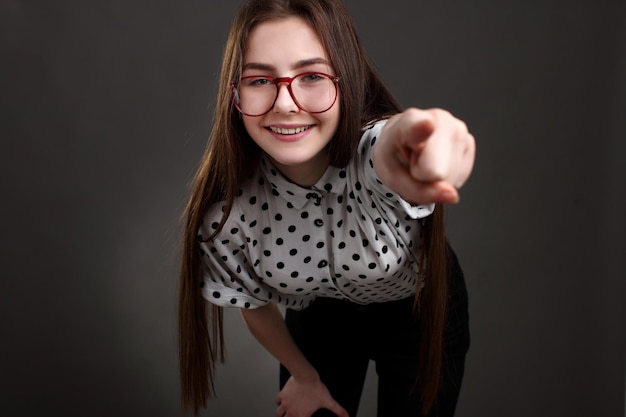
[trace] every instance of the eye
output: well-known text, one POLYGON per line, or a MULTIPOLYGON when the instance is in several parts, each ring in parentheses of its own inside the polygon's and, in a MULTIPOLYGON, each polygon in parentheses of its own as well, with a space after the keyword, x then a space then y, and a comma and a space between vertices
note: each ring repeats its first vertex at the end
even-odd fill
POLYGON ((304 83, 315 83, 324 80, 325 78, 323 75, 315 73, 308 73, 310 74, 305 74, 299 77, 299 81, 303 82, 304 83))
POLYGON ((241 85, 247 87, 262 87, 266 86, 271 85, 273 84, 272 79, 270 77, 260 76, 255 76, 251 77, 246 77, 241 80, 241 85))

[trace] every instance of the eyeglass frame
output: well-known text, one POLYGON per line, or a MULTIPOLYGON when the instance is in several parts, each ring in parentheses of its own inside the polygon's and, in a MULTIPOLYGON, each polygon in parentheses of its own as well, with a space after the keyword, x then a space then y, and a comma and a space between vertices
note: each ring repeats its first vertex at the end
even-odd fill
POLYGON ((267 75, 253 75, 239 78, 239 80, 231 84, 232 94, 232 99, 233 103, 239 112, 249 117, 260 117, 270 112, 274 107, 280 91, 280 84, 286 83, 287 89, 291 98, 298 108, 303 111, 312 114, 319 114, 330 110, 336 102, 338 95, 338 83, 341 77, 339 76, 333 76, 326 73, 315 71, 310 71, 297 74, 292 77, 279 77, 275 78, 267 75), (321 75, 331 80, 335 86, 335 96, 332 102, 328 108, 322 111, 308 111, 303 108, 295 97, 291 87, 293 80, 304 75, 321 75), (242 80, 250 78, 256 78, 258 77, 262 77, 272 82, 276 87, 276 95, 271 105, 267 111, 261 114, 253 115, 245 112, 241 109, 239 104, 238 87, 242 80))

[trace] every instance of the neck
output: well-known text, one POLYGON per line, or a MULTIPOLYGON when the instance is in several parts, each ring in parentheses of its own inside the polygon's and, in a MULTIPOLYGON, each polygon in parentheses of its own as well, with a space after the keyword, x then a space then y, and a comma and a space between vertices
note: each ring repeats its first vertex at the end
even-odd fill
POLYGON ((317 183, 322 176, 326 171, 329 165, 329 158, 327 152, 320 152, 315 158, 304 163, 295 165, 285 165, 279 163, 268 155, 268 157, 276 168, 280 171, 282 175, 292 182, 304 188, 309 188, 317 183))

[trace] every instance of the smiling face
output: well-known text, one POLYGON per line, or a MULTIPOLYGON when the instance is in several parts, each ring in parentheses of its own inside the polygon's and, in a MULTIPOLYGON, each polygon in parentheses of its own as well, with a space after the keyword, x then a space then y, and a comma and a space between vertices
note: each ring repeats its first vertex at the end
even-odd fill
MULTIPOLYGON (((272 109, 266 115, 255 117, 242 115, 245 128, 256 144, 265 152, 282 174, 299 185, 310 186, 316 183, 329 165, 327 146, 337 129, 340 116, 339 100, 326 112, 315 114, 300 109, 293 100, 285 84, 280 84, 278 96, 272 109)), ((290 17, 283 19, 264 22, 255 27, 250 34, 244 60, 242 77, 263 75, 275 78, 282 77, 289 77, 306 72, 319 72, 336 76, 317 34, 305 21, 298 17, 290 17)))

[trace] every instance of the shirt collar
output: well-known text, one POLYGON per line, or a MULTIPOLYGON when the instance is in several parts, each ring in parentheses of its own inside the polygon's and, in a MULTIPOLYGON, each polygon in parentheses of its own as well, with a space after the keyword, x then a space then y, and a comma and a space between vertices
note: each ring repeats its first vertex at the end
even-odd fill
POLYGON ((302 187, 290 181, 279 172, 264 154, 260 163, 262 174, 271 186, 273 194, 282 198, 297 209, 301 209, 308 203, 319 205, 321 200, 329 193, 336 194, 342 194, 346 186, 347 169, 329 166, 320 179, 312 187, 308 188, 302 187))

